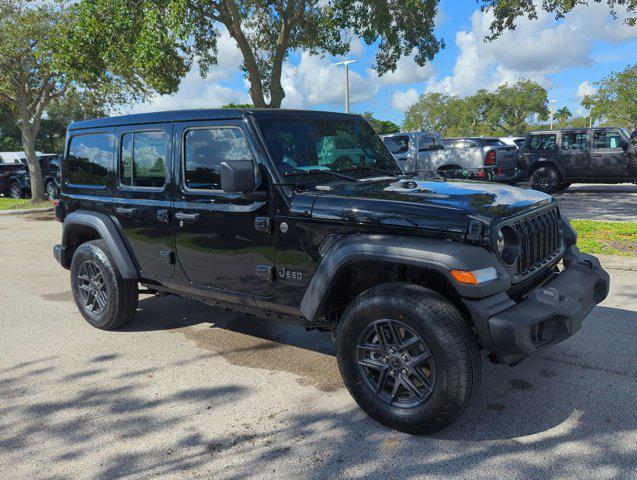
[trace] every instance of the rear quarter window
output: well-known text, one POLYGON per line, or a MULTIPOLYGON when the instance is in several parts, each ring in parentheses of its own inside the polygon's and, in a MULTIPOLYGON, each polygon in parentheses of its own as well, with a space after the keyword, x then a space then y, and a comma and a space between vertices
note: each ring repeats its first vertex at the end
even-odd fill
POLYGON ((114 156, 113 152, 115 139, 114 135, 109 133, 96 133, 94 134, 85 134, 73 136, 70 141, 67 163, 67 171, 66 176, 68 183, 75 185, 98 186, 105 186, 107 183, 108 172, 112 167, 114 156))

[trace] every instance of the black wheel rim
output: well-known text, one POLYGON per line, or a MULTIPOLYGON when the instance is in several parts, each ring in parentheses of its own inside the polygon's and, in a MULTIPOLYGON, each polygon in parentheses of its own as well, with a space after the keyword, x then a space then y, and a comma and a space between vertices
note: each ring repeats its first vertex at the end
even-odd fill
POLYGON ((85 308, 90 312, 99 315, 105 310, 108 303, 108 295, 105 283, 100 269, 94 261, 87 260, 79 268, 77 279, 77 286, 81 300, 85 308))
POLYGON ((551 179, 549 175, 544 173, 540 173, 535 175, 535 186, 539 189, 548 189, 551 185, 551 179))
POLYGON ((381 400, 393 406, 407 408, 419 406, 426 402, 432 394, 435 384, 435 367, 432 353, 423 338, 407 325, 397 320, 383 319, 372 323, 361 333, 357 346, 357 361, 359 370, 367 385, 381 400))

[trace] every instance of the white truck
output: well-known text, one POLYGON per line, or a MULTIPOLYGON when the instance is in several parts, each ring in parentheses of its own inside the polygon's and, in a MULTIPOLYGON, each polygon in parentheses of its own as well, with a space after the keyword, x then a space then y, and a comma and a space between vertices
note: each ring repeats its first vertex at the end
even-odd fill
POLYGON ((435 172, 447 177, 461 178, 466 177, 502 182, 514 183, 519 177, 519 172, 517 168, 517 147, 508 145, 496 138, 490 137, 467 137, 442 139, 438 133, 414 132, 408 132, 381 136, 384 142, 401 166, 406 174, 422 175, 435 172))

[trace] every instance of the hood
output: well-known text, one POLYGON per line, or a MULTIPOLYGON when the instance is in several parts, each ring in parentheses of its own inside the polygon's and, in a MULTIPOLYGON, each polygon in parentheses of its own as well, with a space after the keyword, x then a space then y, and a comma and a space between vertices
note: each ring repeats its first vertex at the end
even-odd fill
POLYGON ((489 224, 494 220, 513 216, 550 203, 552 198, 544 193, 493 183, 457 181, 434 181, 414 179, 334 184, 316 199, 310 214, 314 218, 421 228, 444 231, 466 232, 468 220, 475 219, 489 224))

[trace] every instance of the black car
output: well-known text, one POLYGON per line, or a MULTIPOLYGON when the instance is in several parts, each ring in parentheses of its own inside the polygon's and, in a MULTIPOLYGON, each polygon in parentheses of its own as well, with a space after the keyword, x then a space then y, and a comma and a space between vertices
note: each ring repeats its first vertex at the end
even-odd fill
POLYGON ((533 189, 549 193, 554 193, 565 189, 573 183, 620 183, 637 181, 637 158, 630 153, 628 135, 620 128, 582 128, 532 132, 528 134, 517 167, 530 177, 533 189))
MULTIPOLYGON (((38 157, 42 174, 43 185, 46 197, 51 200, 58 199, 60 190, 60 169, 61 155, 42 155, 38 157)), ((31 184, 29 171, 26 162, 23 167, 15 171, 9 180, 8 191, 8 196, 15 198, 23 198, 31 196, 31 184)))
POLYGON ((540 192, 487 183, 429 181, 404 176, 390 152, 366 121, 359 116, 321 112, 228 109, 170 112, 99 119, 69 125, 62 171, 62 190, 55 214, 63 223, 62 241, 52 252, 64 268, 70 269, 71 288, 79 311, 90 324, 105 331, 117 328, 134 318, 138 305, 139 284, 160 295, 172 294, 266 318, 284 319, 334 334, 338 364, 346 386, 360 406, 377 421, 409 433, 429 433, 442 429, 462 413, 477 390, 480 376, 480 349, 487 349, 492 361, 511 365, 574 334, 593 307, 608 295, 609 277, 595 257, 578 252, 575 233, 551 197, 540 192))

